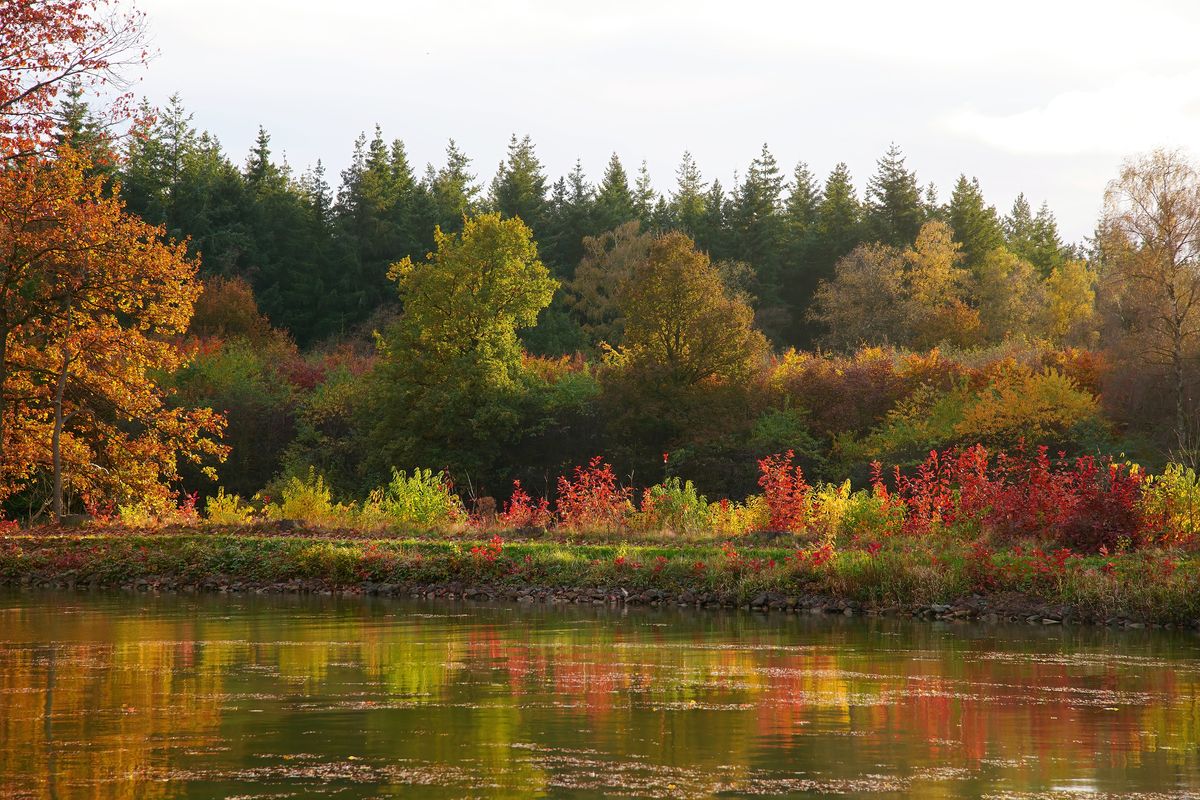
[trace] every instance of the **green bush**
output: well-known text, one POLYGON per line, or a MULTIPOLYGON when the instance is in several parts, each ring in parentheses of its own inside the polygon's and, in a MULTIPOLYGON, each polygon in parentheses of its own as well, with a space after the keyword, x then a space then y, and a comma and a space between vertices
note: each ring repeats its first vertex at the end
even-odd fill
POLYGON ((443 473, 417 468, 410 476, 405 471, 393 469, 392 479, 387 486, 373 491, 362 509, 361 516, 363 522, 381 523, 398 527, 430 530, 455 524, 466 517, 461 501, 453 492, 443 473))
POLYGON ((698 493, 692 481, 681 482, 680 478, 672 477, 645 490, 642 499, 638 523, 649 530, 668 530, 691 533, 704 531, 710 526, 711 517, 707 498, 698 493))

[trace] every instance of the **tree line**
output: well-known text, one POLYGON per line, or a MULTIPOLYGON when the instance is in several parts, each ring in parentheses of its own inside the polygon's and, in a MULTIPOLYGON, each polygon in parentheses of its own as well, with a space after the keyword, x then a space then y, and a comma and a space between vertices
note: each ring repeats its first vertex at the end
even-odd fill
POLYGON ((379 128, 355 141, 350 161, 335 191, 321 161, 300 173, 273 155, 268 133, 261 129, 244 165, 236 165, 213 136, 197 130, 178 96, 172 98, 145 136, 130 139, 116 172, 129 209, 152 224, 159 224, 201 256, 203 274, 245 277, 268 318, 304 346, 351 331, 394 300, 385 281, 389 266, 405 257, 419 258, 432 249, 435 228, 451 234, 460 230, 465 216, 494 211, 530 226, 541 257, 563 289, 524 340, 531 351, 566 354, 598 344, 583 328, 588 323, 569 302, 576 271, 589 255, 586 241, 636 221, 642 233, 684 232, 715 262, 741 265, 759 324, 776 346, 812 346, 824 329, 810 312, 818 284, 832 276, 838 260, 862 243, 877 242, 894 247, 911 247, 925 222, 948 223, 969 262, 1003 246, 1045 275, 1075 254, 1061 239, 1052 213, 1044 203, 1036 212, 1022 195, 1004 216, 986 201, 977 180, 961 175, 946 203, 939 202, 934 186, 921 184, 898 147, 889 147, 860 195, 845 163, 838 164, 822 182, 803 162, 786 174, 765 144, 733 187, 705 180, 692 155, 684 152, 673 187, 661 192, 652 185, 645 163, 633 177, 614 153, 598 183, 591 183, 578 162, 570 174, 551 181, 529 137, 512 136, 507 154, 490 180, 481 180, 467 155, 451 140, 443 164, 418 171, 401 139, 387 140, 379 128))

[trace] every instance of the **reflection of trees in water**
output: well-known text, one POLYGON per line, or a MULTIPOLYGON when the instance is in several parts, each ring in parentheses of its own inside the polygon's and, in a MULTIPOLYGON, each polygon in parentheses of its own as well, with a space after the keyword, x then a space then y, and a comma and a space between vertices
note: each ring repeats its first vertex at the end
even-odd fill
POLYGON ((417 616, 408 605, 286 602, 224 605, 217 600, 101 602, 33 597, 0 613, 0 784, 27 788, 32 764, 43 796, 167 797, 166 783, 145 783, 176 768, 239 767, 255 752, 288 753, 312 744, 300 734, 328 721, 328 746, 335 755, 358 752, 423 762, 474 765, 511 789, 545 786, 554 767, 530 755, 540 748, 571 744, 650 763, 718 768, 813 769, 853 777, 863 773, 863 753, 899 776, 954 764, 1011 787, 1042 786, 1091 770, 1098 776, 1136 775, 1169 787, 1173 776, 1197 771, 1197 671, 1176 656, 1171 638, 1108 642, 1103 632, 1063 631, 1055 637, 973 627, 955 637, 927 626, 888 622, 770 621, 732 616, 625 616, 484 606, 463 617, 417 616), (1109 657, 1134 648, 1139 661, 1109 657), (59 613, 66 602, 85 613, 59 613))

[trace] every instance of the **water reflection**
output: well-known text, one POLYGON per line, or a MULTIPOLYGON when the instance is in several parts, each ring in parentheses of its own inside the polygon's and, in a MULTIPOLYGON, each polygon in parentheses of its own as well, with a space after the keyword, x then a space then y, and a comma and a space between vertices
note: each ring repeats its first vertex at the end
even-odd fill
POLYGON ((0 797, 26 798, 533 797, 869 796, 874 797, 1076 797, 1082 792, 1145 798, 1194 796, 1200 789, 1198 705, 1200 639, 1193 635, 1069 628, 994 627, 656 610, 565 609, 322 598, 138 597, 31 593, 0 596, 0 797))

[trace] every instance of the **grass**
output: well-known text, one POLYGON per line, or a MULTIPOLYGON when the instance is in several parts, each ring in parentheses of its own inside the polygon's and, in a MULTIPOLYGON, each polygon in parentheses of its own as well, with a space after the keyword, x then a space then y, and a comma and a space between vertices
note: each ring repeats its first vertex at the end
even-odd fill
POLYGON ((72 532, 50 530, 0 538, 0 582, 67 583, 121 586, 146 580, 172 585, 242 584, 264 586, 299 581, 331 588, 356 588, 370 583, 403 586, 457 583, 467 586, 623 589, 632 594, 653 589, 675 597, 683 592, 710 593, 726 603, 744 604, 763 592, 798 597, 819 595, 854 601, 868 608, 915 607, 937 603, 950 604, 972 595, 1026 598, 1026 602, 1070 605, 1078 618, 1101 620, 1115 616, 1156 623, 1193 624, 1200 616, 1200 557, 1167 550, 1147 550, 1118 555, 1088 556, 1021 548, 995 552, 948 537, 901 537, 835 550, 832 546, 672 540, 664 532, 657 541, 605 541, 599 533, 587 541, 505 540, 501 535, 449 538, 428 535, 405 538, 347 538, 334 533, 280 535, 263 528, 174 527, 152 532, 116 529, 72 532))

